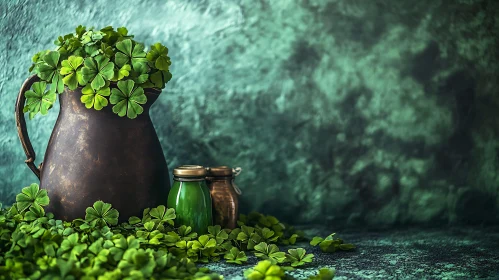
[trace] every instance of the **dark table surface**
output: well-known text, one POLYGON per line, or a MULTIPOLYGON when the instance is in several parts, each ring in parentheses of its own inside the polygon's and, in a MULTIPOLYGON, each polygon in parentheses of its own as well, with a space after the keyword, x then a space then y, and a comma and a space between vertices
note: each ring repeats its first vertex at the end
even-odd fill
MULTIPOLYGON (((296 245, 307 249, 307 253, 315 253, 315 258, 312 264, 302 269, 298 269, 288 273, 298 279, 303 279, 316 272, 318 268, 327 267, 336 269, 336 279, 483 279, 499 279, 499 227, 453 227, 452 228, 430 229, 417 228, 375 231, 337 232, 336 236, 356 245, 357 249, 351 252, 338 252, 331 254, 322 253, 318 247, 312 247, 307 243, 301 243, 296 245)), ((258 260, 248 252, 249 262, 243 266, 234 265, 223 262, 207 265, 210 269, 223 275, 227 279, 244 279, 243 271, 255 265, 258 260)), ((321 235, 325 236, 332 232, 320 227, 301 228, 307 232, 307 236, 321 235)), ((289 248, 281 247, 281 252, 289 248)))

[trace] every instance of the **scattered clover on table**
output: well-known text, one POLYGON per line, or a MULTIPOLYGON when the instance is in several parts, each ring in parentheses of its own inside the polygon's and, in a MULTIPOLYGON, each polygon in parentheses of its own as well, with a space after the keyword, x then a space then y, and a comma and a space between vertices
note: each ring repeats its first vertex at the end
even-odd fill
POLYGON ((144 112, 142 106, 148 102, 143 90, 153 88, 162 90, 172 77, 170 70, 171 61, 168 55, 168 48, 158 42, 152 45, 148 51, 142 43, 135 41, 124 26, 114 29, 111 25, 99 30, 79 25, 74 32, 60 37, 55 41, 56 49, 40 51, 34 55, 32 59, 33 63, 29 70, 38 76, 41 81, 33 84, 31 90, 24 93, 27 100, 24 112, 29 112, 29 119, 34 118, 39 112, 44 116, 56 101, 56 94, 77 94, 81 88, 81 101, 87 109, 103 110, 110 102, 113 106, 112 111, 119 116, 133 119, 144 112))
MULTIPOLYGON (((86 209, 84 218, 78 218, 71 221, 56 220, 52 213, 46 213, 44 207, 50 204, 49 193, 34 183, 23 189, 16 197, 16 202, 10 207, 0 208, 0 279, 40 279, 44 280, 63 279, 103 280, 134 279, 222 279, 224 277, 196 264, 223 261, 232 265, 242 265, 248 263, 248 256, 255 256, 262 260, 243 273, 247 279, 294 279, 287 272, 313 263, 314 254, 307 254, 305 249, 296 247, 295 242, 305 240, 303 233, 273 217, 254 212, 241 216, 238 222, 239 227, 232 230, 222 228, 218 225, 208 227, 208 234, 199 235, 186 225, 175 226, 176 211, 163 205, 144 209, 142 217, 131 216, 126 223, 118 224, 119 213, 111 204, 101 201, 97 201, 86 209), (293 246, 286 252, 280 251, 278 245, 293 246)), ((352 250, 354 246, 343 242, 332 234, 326 238, 314 237, 310 244, 324 247, 323 251, 332 252, 335 247, 340 250, 352 250)), ((310 280, 316 279, 329 280, 334 278, 334 270, 323 268, 315 275, 308 276, 310 280)))

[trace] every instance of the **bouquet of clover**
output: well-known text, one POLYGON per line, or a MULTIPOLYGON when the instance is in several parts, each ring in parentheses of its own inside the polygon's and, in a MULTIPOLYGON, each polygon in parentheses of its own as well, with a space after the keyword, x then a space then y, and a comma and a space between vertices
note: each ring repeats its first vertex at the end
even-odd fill
POLYGON ((147 52, 144 45, 134 40, 125 27, 121 27, 116 30, 111 26, 98 30, 79 25, 74 33, 61 36, 54 42, 58 47, 54 50, 46 50, 39 52, 33 56, 33 65, 28 69, 39 77, 41 81, 33 83, 31 89, 24 94, 27 100, 23 113, 29 112, 30 120, 39 112, 44 116, 56 101, 56 94, 62 94, 67 86, 66 92, 70 94, 76 89, 81 87, 81 101, 89 109, 100 110, 112 103, 112 112, 122 117, 135 118, 143 112, 142 105, 147 103, 147 98, 144 92, 144 88, 150 88, 163 89, 172 76, 169 70, 171 63, 167 48, 160 43, 153 44, 147 52))

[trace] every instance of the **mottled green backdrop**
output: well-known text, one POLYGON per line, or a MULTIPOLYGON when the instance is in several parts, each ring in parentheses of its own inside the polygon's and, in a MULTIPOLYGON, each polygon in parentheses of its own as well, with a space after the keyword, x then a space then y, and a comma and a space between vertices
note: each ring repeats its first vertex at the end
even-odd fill
MULTIPOLYGON (((31 56, 37 51, 52 48, 55 37, 72 31, 79 24, 101 28, 109 25, 126 26, 136 39, 149 45, 158 41, 170 47, 172 79, 153 108, 151 114, 170 168, 183 164, 222 165, 240 166, 244 169, 237 181, 243 192, 242 207, 273 214, 293 223, 321 223, 337 226, 386 226, 417 223, 432 224, 496 222, 498 218, 499 186, 499 47, 499 1, 463 0, 448 1, 440 0, 389 1, 355 0, 334 1, 316 0, 111 1, 2 1, 0 5, 0 127, 0 201, 11 204, 21 188, 37 180, 24 163, 25 157, 16 132, 14 117, 14 103, 18 89, 28 74, 31 56)), ((29 131, 40 163, 58 112, 56 108, 48 116, 29 121, 29 131)))

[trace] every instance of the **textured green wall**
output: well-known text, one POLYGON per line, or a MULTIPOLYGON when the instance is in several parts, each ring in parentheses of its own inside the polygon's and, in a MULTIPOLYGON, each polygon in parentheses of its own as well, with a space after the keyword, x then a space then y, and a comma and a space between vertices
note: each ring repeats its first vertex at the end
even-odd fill
MULTIPOLYGON (((70 32, 79 24, 100 28, 109 25, 127 27, 137 40, 150 44, 160 41, 170 48, 173 78, 153 108, 151 114, 170 168, 183 164, 221 165, 242 166, 243 172, 237 180, 243 192, 243 208, 271 213, 294 223, 318 222, 336 226, 375 226, 419 223, 446 224, 450 222, 497 222, 499 195, 499 124, 498 75, 499 1, 462 0, 450 1, 437 0, 391 1, 352 0, 336 1, 317 0, 161 1, 3 1, 0 5, 0 103, 2 107, 0 122, 0 201, 11 203, 21 188, 37 180, 24 163, 24 155, 16 133, 13 111, 17 91, 27 75, 31 56, 37 51, 53 47, 52 42, 59 35, 70 32)), ((30 133, 40 162, 58 112, 54 109, 49 115, 29 122, 30 133)))

